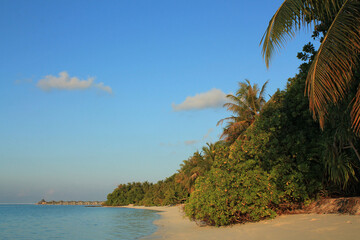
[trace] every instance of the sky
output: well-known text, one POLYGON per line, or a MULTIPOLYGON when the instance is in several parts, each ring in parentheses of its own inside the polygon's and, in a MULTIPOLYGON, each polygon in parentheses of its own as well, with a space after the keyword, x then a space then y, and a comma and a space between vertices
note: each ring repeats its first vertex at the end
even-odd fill
POLYGON ((32 203, 44 198, 48 200, 105 200, 107 195, 120 183, 139 181, 156 182, 172 175, 179 169, 180 164, 208 142, 218 141, 223 127, 215 125, 219 120, 231 115, 222 106, 226 100, 225 95, 237 91, 238 83, 246 79, 261 86, 268 80, 267 95, 271 95, 278 89, 284 90, 288 78, 295 76, 301 62, 295 57, 304 44, 312 40, 309 32, 302 32, 272 59, 271 67, 267 69, 261 54, 260 41, 270 19, 283 0, 261 0, 255 1, 221 0, 143 0, 93 1, 67 0, 37 1, 1 0, 0 6, 0 203, 32 203))

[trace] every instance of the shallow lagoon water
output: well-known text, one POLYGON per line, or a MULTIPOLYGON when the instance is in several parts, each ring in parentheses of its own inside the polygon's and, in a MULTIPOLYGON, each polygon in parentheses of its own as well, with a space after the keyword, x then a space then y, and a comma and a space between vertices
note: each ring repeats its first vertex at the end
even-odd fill
POLYGON ((155 211, 138 209, 116 208, 90 207, 81 206, 37 205, 25 204, 27 205, 11 204, 0 205, 0 239, 34 239, 38 240, 43 239, 68 239, 85 240, 96 239, 103 240, 122 239, 126 240, 142 238, 155 232, 157 228, 152 222, 160 217, 155 211))

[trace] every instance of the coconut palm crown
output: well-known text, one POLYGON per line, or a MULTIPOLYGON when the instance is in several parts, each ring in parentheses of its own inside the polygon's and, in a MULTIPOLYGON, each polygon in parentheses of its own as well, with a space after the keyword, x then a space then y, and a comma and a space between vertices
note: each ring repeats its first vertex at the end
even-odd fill
POLYGON ((257 85, 258 84, 251 85, 249 80, 245 80, 245 82, 239 82, 239 89, 235 95, 229 94, 226 97, 231 101, 224 104, 228 111, 232 111, 233 115, 229 117, 223 119, 218 122, 217 125, 221 124, 225 121, 227 121, 227 125, 226 125, 222 134, 220 138, 224 140, 229 143, 233 143, 255 120, 255 118, 260 112, 265 102, 264 96, 267 83, 266 81, 260 90, 257 85))
POLYGON ((319 119, 320 126, 323 128, 328 106, 330 104, 336 104, 344 98, 348 94, 349 88, 355 84, 357 88, 357 92, 351 104, 352 129, 356 134, 360 134, 360 87, 359 83, 355 83, 353 75, 355 69, 358 65, 358 59, 360 51, 360 0, 285 0, 271 19, 260 44, 262 44, 262 53, 267 67, 269 67, 270 61, 275 51, 283 47, 287 40, 292 39, 300 29, 315 24, 315 26, 319 23, 330 19, 329 26, 322 39, 321 44, 315 56, 307 76, 306 93, 309 98, 309 106, 315 118, 319 119))

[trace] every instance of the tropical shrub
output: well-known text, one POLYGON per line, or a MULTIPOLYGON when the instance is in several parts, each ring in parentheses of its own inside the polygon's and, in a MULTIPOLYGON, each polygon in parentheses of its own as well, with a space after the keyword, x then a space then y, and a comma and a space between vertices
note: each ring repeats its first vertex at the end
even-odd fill
POLYGON ((271 176, 257 165, 256 160, 244 160, 240 154, 235 158, 229 157, 229 149, 223 146, 222 154, 218 154, 212 169, 203 177, 199 178, 196 182, 195 190, 191 195, 185 207, 186 214, 193 219, 200 219, 205 221, 209 224, 218 226, 222 225, 226 225, 238 222, 255 221, 268 217, 274 217, 276 214, 271 205, 276 198, 276 189, 271 182, 271 176))

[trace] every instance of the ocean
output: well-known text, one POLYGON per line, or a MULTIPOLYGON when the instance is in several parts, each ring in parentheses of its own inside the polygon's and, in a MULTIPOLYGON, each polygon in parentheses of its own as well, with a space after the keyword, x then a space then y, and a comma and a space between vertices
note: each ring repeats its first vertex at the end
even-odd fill
POLYGON ((21 204, 0 204, 0 240, 7 240, 21 239, 32 240, 52 239, 89 240, 111 240, 115 239, 119 240, 128 240, 139 239, 150 235, 158 229, 152 222, 160 217, 155 211, 136 209, 75 206, 45 205, 21 204))

